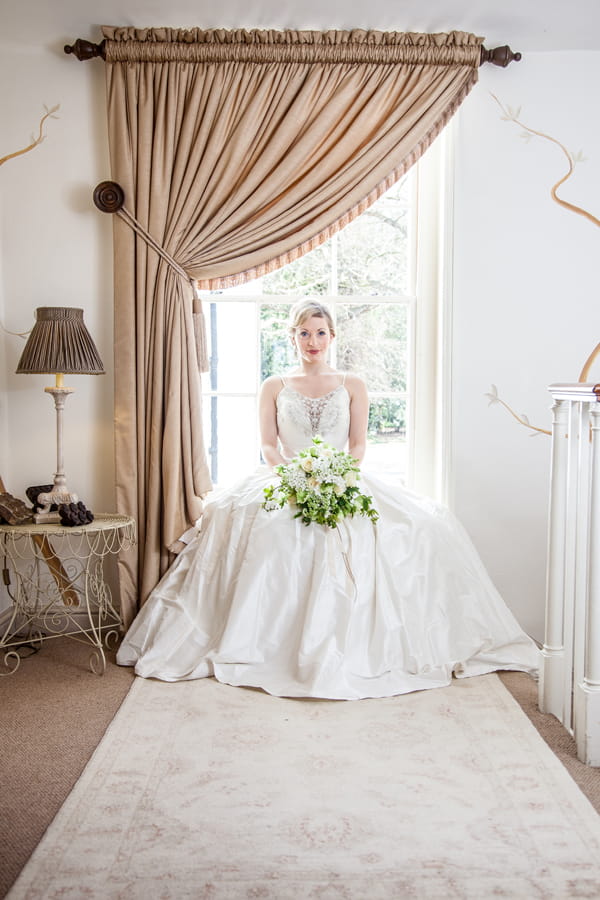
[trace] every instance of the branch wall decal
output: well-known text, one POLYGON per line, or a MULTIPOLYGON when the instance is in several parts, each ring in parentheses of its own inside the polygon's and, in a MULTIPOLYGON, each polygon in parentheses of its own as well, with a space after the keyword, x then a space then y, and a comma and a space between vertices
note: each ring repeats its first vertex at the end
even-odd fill
POLYGON ((45 138, 43 131, 45 121, 49 118, 59 118, 55 114, 60 107, 60 103, 49 109, 44 104, 45 113, 41 118, 37 137, 32 137, 31 143, 27 146, 21 149, 8 154, 0 158, 0 166, 9 160, 24 154, 32 150, 42 142, 45 138))
MULTIPOLYGON (((61 106, 58 104, 49 109, 44 103, 45 114, 40 119, 37 138, 32 136, 31 144, 21 149, 8 154, 0 158, 0 165, 1 165, 12 159, 24 154, 32 150, 46 139, 43 130, 45 121, 49 118, 59 118, 55 114, 61 106)), ((0 329, 7 334, 27 339, 29 332, 16 332, 10 331, 4 327, 3 323, 0 322, 0 329)))
MULTIPOLYGON (((573 154, 557 139, 541 131, 531 128, 520 120, 520 107, 515 110, 505 105, 492 93, 491 95, 502 111, 501 120, 513 122, 523 129, 521 137, 528 141, 533 137, 539 137, 558 146, 566 158, 568 165, 568 171, 550 189, 551 198, 562 207, 584 217, 594 225, 600 226, 600 219, 590 212, 582 207, 565 200, 558 195, 558 190, 572 175, 577 164, 586 161, 581 150, 573 154)), ((489 405, 499 403, 516 419, 518 423, 530 429, 533 436, 540 433, 551 435, 551 431, 531 425, 525 414, 518 415, 512 407, 499 397, 496 386, 492 384, 490 392, 485 394, 489 401, 489 405)), ((585 362, 578 379, 578 383, 586 383, 593 363, 600 354, 600 341, 592 351, 585 362)))

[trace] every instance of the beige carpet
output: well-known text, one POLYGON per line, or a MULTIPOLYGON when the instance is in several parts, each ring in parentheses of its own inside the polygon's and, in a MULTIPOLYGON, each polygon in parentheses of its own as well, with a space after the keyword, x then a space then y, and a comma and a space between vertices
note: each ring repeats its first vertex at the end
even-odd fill
MULTIPOLYGON (((17 673, 0 676, 0 897, 4 897, 81 774, 134 681, 132 670, 114 665, 114 652, 108 651, 109 664, 103 676, 90 672, 89 659, 92 645, 67 638, 58 638, 44 644, 38 653, 28 656, 26 650, 17 673)), ((0 673, 3 658, 0 654, 0 673)))
POLYGON ((239 898, 387 900, 398 898, 560 898, 600 896, 600 819, 495 674, 452 683, 449 688, 386 699, 350 703, 278 699, 256 691, 232 688, 210 680, 174 684, 137 680, 96 752, 11 892, 8 898, 137 898, 235 900, 239 898))
POLYGON ((513 696, 538 731, 590 801, 596 812, 600 814, 600 768, 586 765, 577 756, 576 742, 572 734, 567 731, 562 724, 554 715, 540 712, 538 701, 538 682, 523 672, 498 672, 500 680, 513 696))

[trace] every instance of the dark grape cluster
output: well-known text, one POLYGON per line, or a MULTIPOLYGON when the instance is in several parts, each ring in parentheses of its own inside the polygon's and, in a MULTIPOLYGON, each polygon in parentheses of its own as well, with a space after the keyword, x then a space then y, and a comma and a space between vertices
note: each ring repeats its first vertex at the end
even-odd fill
POLYGON ((94 519, 93 513, 85 507, 82 501, 77 502, 79 503, 72 502, 68 504, 59 504, 58 510, 62 526, 72 527, 80 525, 85 525, 91 523, 94 519))

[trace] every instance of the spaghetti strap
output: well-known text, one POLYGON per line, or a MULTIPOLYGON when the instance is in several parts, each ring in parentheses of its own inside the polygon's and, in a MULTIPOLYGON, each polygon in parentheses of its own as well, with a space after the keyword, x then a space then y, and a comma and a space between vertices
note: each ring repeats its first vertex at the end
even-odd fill
POLYGON ((283 387, 287 387, 285 379, 282 375, 278 376, 280 377, 283 387))
POLYGON ((343 387, 345 384, 345 383, 347 372, 344 372, 341 384, 343 387))

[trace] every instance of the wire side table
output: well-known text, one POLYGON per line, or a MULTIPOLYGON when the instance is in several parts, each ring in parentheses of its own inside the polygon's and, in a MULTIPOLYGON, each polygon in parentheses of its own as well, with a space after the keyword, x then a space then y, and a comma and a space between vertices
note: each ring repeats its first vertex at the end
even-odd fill
POLYGON ((14 673, 20 665, 19 647, 27 646, 38 649, 44 641, 60 637, 66 637, 92 645, 89 666, 94 674, 103 674, 107 665, 104 648, 116 643, 122 630, 122 620, 119 606, 114 604, 111 590, 105 575, 105 563, 107 559, 133 547, 136 542, 136 528, 134 518, 116 514, 101 514, 85 526, 68 527, 57 524, 0 525, 0 545, 4 582, 12 602, 8 623, 0 626, 0 676, 14 673))

